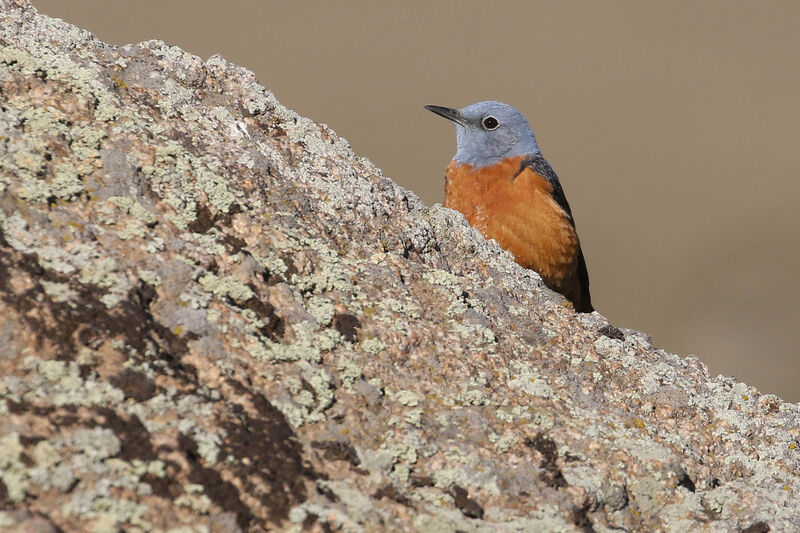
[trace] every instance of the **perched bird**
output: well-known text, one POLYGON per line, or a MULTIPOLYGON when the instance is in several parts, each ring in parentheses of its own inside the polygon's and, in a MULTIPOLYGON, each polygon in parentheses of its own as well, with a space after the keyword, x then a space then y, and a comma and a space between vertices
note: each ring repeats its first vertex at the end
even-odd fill
POLYGON ((555 172, 541 154, 533 132, 524 116, 510 105, 494 101, 484 101, 459 109, 430 105, 424 108, 456 123, 457 151, 445 174, 445 206, 460 211, 471 225, 475 227, 488 239, 495 239, 502 248, 512 253, 517 263, 538 272, 547 286, 565 296, 579 312, 593 312, 590 296, 588 274, 570 207, 555 172))

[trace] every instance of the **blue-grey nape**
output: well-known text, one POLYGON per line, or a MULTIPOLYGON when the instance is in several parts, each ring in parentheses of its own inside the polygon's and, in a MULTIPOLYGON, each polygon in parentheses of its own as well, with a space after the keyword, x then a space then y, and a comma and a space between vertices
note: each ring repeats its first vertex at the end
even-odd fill
POLYGON ((505 103, 494 101, 483 101, 458 110, 439 106, 424 106, 429 110, 454 122, 456 126, 457 140, 457 151, 454 157, 456 161, 478 168, 492 165, 510 157, 535 155, 540 153, 534 134, 524 116, 517 110, 505 103))

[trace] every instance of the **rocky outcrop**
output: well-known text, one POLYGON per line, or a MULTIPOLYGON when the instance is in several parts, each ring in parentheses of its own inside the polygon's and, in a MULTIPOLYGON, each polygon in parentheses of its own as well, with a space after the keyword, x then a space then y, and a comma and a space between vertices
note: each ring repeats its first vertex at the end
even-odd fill
POLYGON ((439 531, 798 531, 799 408, 726 377, 711 378, 702 362, 656 350, 645 333, 614 328, 600 314, 580 315, 504 252, 468 227, 461 215, 438 206, 427 207, 350 149, 333 131, 283 108, 247 71, 215 56, 206 61, 157 41, 115 48, 68 24, 39 14, 24 0, 0 1, 0 529, 26 531, 365 531, 398 530, 439 531))

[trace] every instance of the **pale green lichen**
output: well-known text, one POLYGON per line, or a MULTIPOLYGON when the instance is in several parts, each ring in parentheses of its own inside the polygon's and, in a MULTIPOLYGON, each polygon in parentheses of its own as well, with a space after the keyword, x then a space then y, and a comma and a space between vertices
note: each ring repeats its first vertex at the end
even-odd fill
POLYGON ((399 463, 394 466, 393 471, 389 473, 389 478, 395 483, 401 485, 407 484, 410 477, 411 471, 411 466, 405 463, 399 463))
POLYGON ((322 357, 319 350, 313 346, 300 343, 296 343, 287 345, 274 342, 266 338, 255 335, 245 335, 246 342, 244 346, 245 350, 258 360, 275 363, 276 362, 288 362, 306 359, 317 361, 322 357))
MULTIPOLYGON (((227 213, 230 207, 235 201, 235 197, 228 188, 225 178, 216 174, 200 164, 194 164, 194 170, 199 188, 207 197, 212 206, 222 212, 227 213)), ((206 164, 217 166, 207 158, 206 158, 206 164)))
POLYGON ((50 381, 57 381, 68 378, 78 378, 76 386, 80 386, 80 378, 69 370, 66 362, 55 360, 48 360, 39 362, 37 370, 44 378, 50 381))
POLYGON ((214 293, 210 291, 205 291, 204 288, 198 285, 193 284, 188 287, 186 291, 178 295, 178 301, 182 304, 187 305, 193 309, 204 309, 208 307, 214 293))
POLYGON ((527 394, 547 399, 553 397, 553 391, 550 385, 541 378, 537 369, 521 361, 512 360, 509 365, 512 377, 508 382, 508 386, 521 391, 527 394))
MULTIPOLYGON (((454 501, 451 495, 445 492, 441 489, 437 487, 421 487, 414 490, 410 493, 410 497, 413 501, 430 503, 439 508, 453 505, 454 501)), ((455 530, 448 530, 454 533, 455 530)))
POLYGON ((166 213, 165 217, 182 230, 186 230, 189 224, 197 218, 197 205, 193 196, 185 192, 190 186, 186 165, 180 164, 181 160, 174 155, 182 150, 181 145, 166 143, 157 148, 155 164, 142 167, 141 172, 148 177, 151 187, 164 201, 168 205, 174 209, 174 213, 166 213), (177 188, 174 182, 178 182, 177 188))
POLYGON ((406 412, 404 416, 404 420, 411 425, 417 428, 421 428, 421 423, 423 410, 420 408, 412 409, 406 412))
POLYGON ((195 241, 201 247, 210 254, 217 256, 222 256, 227 253, 225 246, 219 242, 221 234, 217 228, 210 228, 206 233, 202 234, 194 233, 185 235, 186 241, 195 241))
POLYGON ((307 300, 306 308, 309 312, 317 321, 322 326, 326 326, 330 324, 334 315, 335 311, 333 303, 330 299, 322 296, 313 296, 307 300))
MULTIPOLYGON (((83 380, 80 376, 80 371, 76 362, 72 362, 67 365, 63 362, 54 360, 37 362, 36 358, 29 358, 26 363, 36 365, 35 379, 30 382, 33 387, 41 378, 48 382, 44 391, 51 404, 56 406, 71 405, 104 405, 108 406, 117 404, 122 401, 124 395, 122 391, 103 381, 96 381, 92 379, 83 380)), ((25 396, 39 397, 43 396, 43 390, 28 391, 25 396)))
POLYGON ((334 400, 333 377, 323 368, 312 367, 307 361, 302 361, 300 365, 301 370, 306 381, 311 386, 315 396, 315 405, 312 414, 320 413, 328 408, 332 405, 334 400))
POLYGON ((458 333, 460 336, 473 339, 477 342, 473 347, 486 347, 492 350, 497 341, 496 337, 492 330, 480 324, 468 323, 459 323, 454 321, 451 326, 454 332, 458 333))
POLYGON ((287 271, 287 267, 283 259, 277 256, 273 256, 263 257, 254 252, 252 255, 256 262, 267 270, 266 271, 273 275, 284 277, 287 271))
MULTIPOLYGON (((198 514, 208 514, 212 507, 212 501, 208 496, 204 494, 204 489, 203 485, 195 484, 184 484, 184 493, 174 500, 175 505, 186 507, 198 514)), ((190 528, 190 531, 195 531, 190 528)))
POLYGON ((81 269, 79 279, 81 283, 93 285, 102 289, 110 289, 100 299, 108 308, 112 308, 117 305, 120 301, 126 297, 130 289, 130 283, 127 277, 124 273, 119 271, 119 266, 113 258, 107 256, 98 258, 86 265, 81 265, 81 269))
POLYGON ((184 86, 175 80, 168 78, 164 78, 161 90, 161 98, 158 100, 157 105, 165 117, 177 116, 178 113, 182 112, 184 108, 188 109, 192 109, 191 103, 194 101, 194 94, 192 90, 184 86))
POLYGON ((27 468, 21 460, 21 456, 24 448, 20 441, 20 435, 16 432, 11 432, 0 437, 0 478, 4 484, 6 489, 8 499, 16 503, 23 501, 25 497, 28 486, 27 473, 27 468))
POLYGON ((222 438, 218 435, 198 427, 194 430, 193 439, 197 445, 197 450, 198 454, 205 462, 207 466, 214 466, 217 462, 220 451, 220 446, 222 442, 222 438))
POLYGON ((91 527, 93 532, 98 533, 115 532, 120 530, 120 526, 127 523, 136 528, 147 530, 151 529, 151 525, 142 518, 148 511, 148 506, 123 498, 113 498, 109 495, 108 497, 99 497, 92 500, 89 505, 89 510, 83 513, 75 513, 70 504, 65 505, 64 511, 68 514, 78 514, 81 518, 95 520, 91 527))
POLYGON ((330 351, 343 343, 344 339, 340 332, 332 328, 327 328, 320 331, 316 334, 316 342, 319 349, 322 352, 330 351))
POLYGON ((55 447, 48 440, 43 440, 36 444, 32 453, 32 457, 38 466, 47 468, 56 464, 61 460, 61 456, 55 447))
MULTIPOLYGON (((27 100, 19 100, 11 99, 8 103, 9 108, 1 125, 8 125, 12 121, 24 125, 27 133, 22 139, 22 145, 14 146, 9 158, 0 158, 0 169, 10 173, 20 180, 17 197, 35 202, 53 201, 54 199, 71 200, 84 191, 84 184, 80 178, 93 170, 91 165, 80 164, 76 167, 72 162, 59 162, 46 171, 48 165, 43 155, 46 151, 44 137, 63 136, 72 140, 72 150, 79 151, 84 144, 84 129, 77 126, 67 127, 68 120, 63 112, 51 106, 21 107, 27 105, 27 100)), ((5 185, 10 183, 7 178, 2 178, 5 185)))
POLYGON ((124 298, 126 295, 118 292, 110 292, 101 296, 100 299, 101 303, 103 303, 106 308, 111 309, 115 308, 124 298))
POLYGON ((378 354, 388 346, 380 340, 376 338, 368 338, 361 341, 360 346, 366 353, 374 355, 378 354))
POLYGON ((146 238, 148 231, 139 221, 128 220, 124 229, 117 232, 118 237, 123 240, 129 240, 135 238, 146 238))
POLYGON ((160 252, 165 249, 165 240, 161 237, 152 237, 147 243, 146 247, 146 251, 152 254, 160 252))
POLYGON ((76 196, 84 191, 84 185, 75 166, 70 163, 60 163, 54 167, 54 174, 51 182, 49 186, 48 196, 68 200, 72 199, 76 196))
POLYGON ((219 277, 209 272, 203 275, 198 281, 205 290, 212 293, 218 297, 229 297, 235 301, 240 302, 245 302, 255 295, 248 286, 232 276, 219 277))
POLYGON ((343 356, 338 359, 336 368, 337 368, 339 378, 347 385, 351 385, 361 378, 363 376, 363 372, 360 366, 356 362, 349 358, 343 356))
POLYGON ((288 516, 289 520, 293 523, 297 524, 301 523, 305 521, 309 513, 301 506, 297 506, 299 507, 294 507, 289 511, 288 516))
POLYGON ((496 451, 501 454, 507 453, 511 449, 517 444, 517 438, 513 435, 500 436, 495 433, 490 433, 488 436, 489 441, 494 445, 496 451))
POLYGON ((297 428, 302 424, 326 421, 325 411, 333 404, 334 396, 332 377, 328 372, 323 369, 313 366, 306 361, 301 361, 299 365, 302 372, 304 382, 310 386, 312 390, 307 390, 296 377, 288 376, 283 380, 283 384, 291 395, 293 403, 283 402, 279 408, 290 419, 290 423, 297 428))
POLYGON ((450 318, 456 318, 460 317, 466 313, 469 308, 465 302, 459 298, 454 298, 446 311, 446 315, 450 318))
POLYGON ((303 408, 295 403, 281 400, 274 400, 270 402, 282 413, 289 425, 296 429, 301 427, 304 423, 306 414, 303 408))
POLYGON ((24 253, 29 253, 32 249, 32 245, 34 241, 27 230, 27 223, 20 213, 15 212, 8 216, 0 209, 0 228, 2 228, 4 238, 14 250, 24 253))
MULTIPOLYGON (((0 53, 3 57, 14 58, 17 64, 11 62, 7 63, 23 74, 29 76, 40 70, 47 72, 50 82, 58 81, 70 87, 70 91, 86 103, 93 102, 96 121, 115 120, 118 116, 120 111, 115 98, 98 78, 98 71, 75 61, 73 55, 54 53, 52 46, 42 46, 42 41, 33 33, 23 32, 16 37, 27 52, 18 48, 3 47, 0 53)), ((50 30, 43 30, 68 37, 72 37, 73 48, 80 49, 84 48, 86 42, 93 38, 90 33, 67 25, 63 21, 48 19, 53 26, 50 30), (59 23, 63 24, 55 28, 59 23)))
POLYGON ((110 428, 104 428, 96 427, 94 428, 82 428, 75 431, 67 441, 74 449, 78 450, 92 462, 100 461, 110 457, 116 456, 121 450, 121 444, 119 439, 110 428))
POLYGON ((483 391, 479 390, 467 390, 460 394, 456 398, 456 403, 466 406, 471 405, 486 405, 490 403, 489 399, 483 391))
MULTIPOLYGON (((358 524, 342 510, 341 506, 337 505, 325 505, 308 501, 293 509, 295 517, 312 515, 316 517, 317 522, 328 525, 327 530, 341 531, 344 533, 363 533, 364 528, 358 524)), ((289 533, 301 533, 308 529, 296 524, 286 531, 289 533)))
POLYGON ((469 459, 469 455, 468 451, 459 447, 455 446, 451 446, 443 451, 444 456, 452 463, 465 463, 469 459))
POLYGON ((131 473, 136 476, 139 477, 147 475, 153 475, 158 478, 164 478, 166 475, 166 469, 167 465, 161 460, 144 461, 137 459, 133 459, 131 462, 131 473))
POLYGON ((16 521, 10 513, 6 511, 0 511, 0 528, 11 528, 11 526, 15 525, 16 521))
MULTIPOLYGON (((35 247, 31 247, 30 251, 37 254, 37 261, 39 265, 48 270, 52 270, 59 273, 69 275, 90 264, 92 259, 96 257, 93 245, 89 244, 80 243, 67 252, 56 246, 46 245, 35 247)), ((80 278, 79 281, 84 282, 80 278)))
POLYGON ((392 454, 393 459, 396 461, 403 461, 408 464, 415 464, 418 460, 418 455, 416 446, 405 442, 400 442, 389 446, 388 448, 392 454))
POLYGON ((619 340, 610 338, 605 336, 600 336, 593 344, 594 350, 600 355, 621 354, 623 349, 623 343, 619 340))
POLYGON ((174 406, 178 413, 188 420, 201 420, 211 418, 214 413, 214 408, 213 404, 208 402, 204 396, 196 394, 186 394, 181 397, 174 406))
POLYGON ((526 425, 534 431, 545 431, 551 429, 555 423, 552 417, 544 413, 535 411, 529 405, 515 405, 509 409, 508 407, 499 409, 495 413, 496 419, 509 423, 526 425))
POLYGON ((328 291, 338 291, 351 292, 353 287, 345 266, 356 266, 357 263, 353 263, 339 256, 338 252, 332 249, 320 239, 299 235, 295 236, 287 235, 288 239, 284 242, 279 241, 274 244, 279 250, 292 253, 296 253, 302 250, 309 250, 317 256, 314 270, 307 274, 292 274, 290 281, 294 289, 302 293, 319 294, 328 291))
POLYGON ((226 180, 208 167, 218 167, 217 161, 209 156, 201 160, 187 152, 178 142, 167 140, 157 147, 154 165, 142 167, 142 172, 150 177, 152 186, 162 199, 176 211, 166 216, 179 228, 185 230, 197 217, 197 200, 199 195, 204 195, 215 209, 227 213, 235 198, 228 188, 226 180))
POLYGON ((462 470, 453 468, 443 468, 434 472, 432 476, 435 487, 442 489, 446 489, 457 483, 463 483, 465 480, 465 476, 462 470))
POLYGON ((431 284, 445 287, 455 291, 460 287, 463 280, 457 276, 442 270, 434 270, 423 273, 422 277, 431 284))
POLYGON ((95 214, 97 222, 102 225, 111 226, 118 223, 117 215, 117 211, 112 203, 104 202, 96 208, 95 214))
POLYGON ((159 275, 154 271, 146 269, 140 269, 138 273, 139 274, 139 278, 149 285, 153 287, 157 287, 161 285, 162 281, 159 275))
POLYGON ((245 350, 258 359, 269 362, 306 360, 312 362, 320 362, 323 351, 331 350, 343 342, 342 336, 335 330, 328 328, 321 331, 317 331, 314 324, 305 321, 291 325, 297 341, 291 344, 276 343, 262 336, 250 334, 245 336, 245 350))
POLYGON ((106 199, 106 204, 112 204, 116 206, 126 213, 145 224, 151 224, 157 221, 156 216, 147 210, 132 196, 113 196, 106 199))
MULTIPOLYGON (((100 154, 99 150, 102 141, 107 135, 106 130, 92 125, 82 124, 75 124, 70 127, 70 132, 72 141, 70 148, 75 157, 79 161, 89 161, 100 158, 100 154)), ((81 169, 81 175, 85 175, 92 170, 89 166, 81 169)))
POLYGON ((399 314, 406 317, 414 319, 421 317, 421 310, 412 300, 400 300, 393 298, 384 298, 377 301, 377 307, 381 310, 381 314, 376 318, 388 324, 395 314, 399 314))
POLYGON ((257 334, 259 330, 265 327, 265 323, 259 317, 257 313, 249 309, 244 309, 241 313, 241 317, 244 318, 245 322, 239 329, 246 334, 257 334))
POLYGON ((419 405, 419 398, 415 392, 408 390, 400 390, 393 394, 392 393, 392 397, 401 404, 406 406, 415 407, 419 405))

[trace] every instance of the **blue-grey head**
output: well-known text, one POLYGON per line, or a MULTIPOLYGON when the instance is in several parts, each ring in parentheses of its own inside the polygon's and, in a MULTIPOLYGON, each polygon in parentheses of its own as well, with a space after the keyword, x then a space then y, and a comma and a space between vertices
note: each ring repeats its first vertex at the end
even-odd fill
POLYGON ((457 138, 457 152, 454 158, 458 162, 478 168, 491 165, 510 157, 533 155, 540 153, 534 134, 524 116, 518 111, 507 104, 495 101, 486 101, 473 104, 460 110, 428 104, 425 108, 454 122, 456 126, 457 138))

